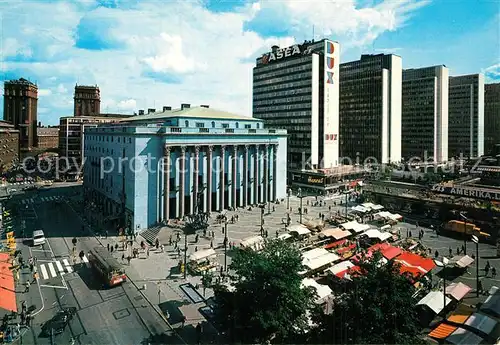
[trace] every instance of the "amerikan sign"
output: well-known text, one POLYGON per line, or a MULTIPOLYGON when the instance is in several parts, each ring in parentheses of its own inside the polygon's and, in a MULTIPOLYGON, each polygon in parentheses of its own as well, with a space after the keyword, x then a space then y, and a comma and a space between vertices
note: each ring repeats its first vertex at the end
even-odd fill
MULTIPOLYGON (((276 52, 271 52, 264 55, 263 55, 262 59, 262 63, 265 64, 278 60, 282 60, 281 59, 290 57, 300 55, 303 53, 302 47, 299 45, 295 45, 285 48, 278 49, 276 52)), ((308 51, 307 50, 303 52, 305 55, 308 51)))
POLYGON ((455 196, 482 199, 493 201, 500 201, 500 192, 491 191, 482 189, 467 187, 448 187, 437 184, 432 186, 432 191, 443 194, 447 194, 455 196))

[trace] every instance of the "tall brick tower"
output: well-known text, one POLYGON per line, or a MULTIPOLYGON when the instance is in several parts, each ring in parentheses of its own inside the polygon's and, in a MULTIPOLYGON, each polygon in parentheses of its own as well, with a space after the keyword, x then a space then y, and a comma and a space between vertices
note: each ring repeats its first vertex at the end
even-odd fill
POLYGON ((74 93, 74 116, 94 116, 100 114, 100 91, 98 86, 90 86, 76 85, 74 93))
POLYGON ((4 120, 14 125, 15 129, 19 130, 19 145, 21 151, 28 151, 37 146, 37 113, 38 91, 37 85, 23 78, 17 80, 5 81, 4 86, 4 120))

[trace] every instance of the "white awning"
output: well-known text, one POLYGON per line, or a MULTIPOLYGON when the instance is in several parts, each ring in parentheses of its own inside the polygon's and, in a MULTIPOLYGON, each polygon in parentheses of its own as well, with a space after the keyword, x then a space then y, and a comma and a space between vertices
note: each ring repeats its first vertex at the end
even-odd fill
POLYGON ((298 235, 306 235, 310 233, 311 231, 305 226, 301 224, 296 224, 288 227, 288 231, 296 233, 298 235))
MULTIPOLYGON (((416 304, 419 305, 424 305, 431 309, 435 314, 439 314, 444 308, 444 299, 443 292, 439 291, 431 291, 416 304)), ((451 302, 450 298, 446 297, 446 305, 447 305, 451 302)))
POLYGON ((301 285, 304 287, 311 287, 315 288, 318 296, 318 300, 315 302, 319 303, 322 302, 325 298, 332 294, 332 290, 329 286, 317 283, 314 279, 309 278, 305 278, 304 280, 303 278, 301 285))
POLYGON ((205 250, 201 250, 194 253, 190 255, 189 260, 192 261, 200 261, 206 259, 210 258, 208 257, 216 256, 216 251, 213 249, 207 249, 205 250))
POLYGON ((384 209, 384 206, 377 204, 373 206, 372 209, 377 211, 380 210, 384 209))
POLYGON ((278 239, 282 240, 286 240, 292 237, 293 236, 288 233, 285 233, 280 235, 279 234, 278 239))
POLYGON ((262 236, 258 235, 259 236, 254 236, 243 239, 240 243, 242 247, 247 248, 251 248, 255 250, 261 250, 264 243, 264 239, 262 236))
POLYGON ((366 224, 361 224, 356 221, 352 221, 339 225, 344 229, 353 231, 357 233, 359 233, 367 230, 370 229, 370 226, 366 224))
POLYGON ((345 271, 353 267, 354 267, 354 265, 351 261, 347 260, 342 262, 341 262, 325 270, 325 272, 330 273, 334 275, 345 271))
POLYGON ((352 210, 355 211, 363 213, 365 213, 371 210, 362 206, 359 205, 357 206, 352 207, 352 210))
POLYGON ((302 253, 302 256, 303 260, 309 260, 325 255, 329 253, 329 251, 324 248, 316 248, 302 253))
POLYGON ((376 206, 372 203, 369 202, 365 203, 361 204, 361 206, 365 207, 363 208, 371 209, 374 207, 372 206, 376 206))
POLYGON ((392 234, 391 234, 387 232, 382 232, 377 229, 371 229, 362 234, 367 236, 370 238, 376 238, 380 240, 380 241, 384 241, 392 237, 392 234))
POLYGON ((309 270, 313 271, 331 264, 332 263, 336 261, 340 260, 340 257, 333 253, 327 252, 329 253, 312 259, 305 259, 303 262, 304 266, 306 266, 309 270))
POLYGON ((321 236, 334 238, 335 240, 339 240, 349 236, 351 236, 351 234, 349 231, 340 229, 341 228, 331 228, 323 230, 320 234, 321 236))

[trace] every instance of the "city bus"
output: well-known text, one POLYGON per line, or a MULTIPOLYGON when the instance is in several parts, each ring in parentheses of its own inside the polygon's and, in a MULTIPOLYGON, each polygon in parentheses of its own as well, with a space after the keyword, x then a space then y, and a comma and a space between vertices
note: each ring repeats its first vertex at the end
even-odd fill
POLYGON ((119 263, 117 259, 112 256, 105 248, 101 247, 95 247, 89 251, 89 262, 96 270, 101 276, 105 283, 107 287, 112 287, 120 284, 126 281, 126 276, 125 271, 123 265, 119 263))

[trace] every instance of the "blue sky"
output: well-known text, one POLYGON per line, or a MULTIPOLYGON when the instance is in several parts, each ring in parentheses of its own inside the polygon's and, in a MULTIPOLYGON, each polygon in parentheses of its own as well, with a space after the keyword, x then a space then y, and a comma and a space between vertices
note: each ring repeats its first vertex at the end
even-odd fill
POLYGON ((130 113, 139 109, 160 108, 164 105, 177 106, 181 103, 202 104, 246 115, 251 115, 252 69, 255 59, 275 44, 285 46, 308 39, 328 37, 341 43, 341 61, 357 60, 362 53, 394 53, 402 56, 404 68, 444 64, 450 68, 450 75, 484 72, 488 82, 500 82, 500 1, 454 0, 346 0, 316 1, 282 0, 278 1, 208 0, 175 1, 107 0, 39 1, 5 0, 0 3, 0 17, 2 28, 0 66, 2 80, 24 77, 36 82, 39 87, 39 120, 46 124, 57 124, 59 117, 72 115, 74 84, 98 84, 101 90, 102 112, 117 112, 130 113))

